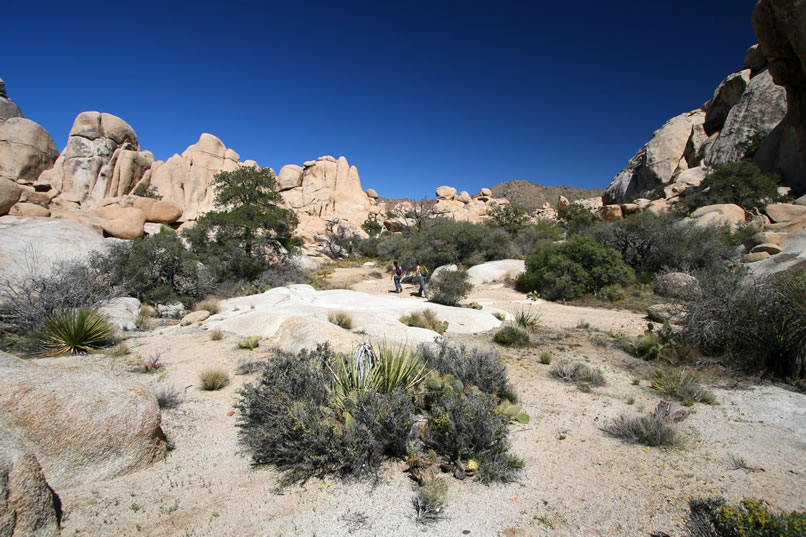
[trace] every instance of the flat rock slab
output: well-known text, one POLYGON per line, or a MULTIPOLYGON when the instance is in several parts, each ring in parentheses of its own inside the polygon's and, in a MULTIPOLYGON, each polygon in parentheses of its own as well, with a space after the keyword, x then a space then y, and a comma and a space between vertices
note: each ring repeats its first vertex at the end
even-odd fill
POLYGON ((270 345, 293 353, 302 348, 313 348, 319 342, 330 342, 334 350, 349 351, 356 342, 365 339, 413 345, 432 342, 437 335, 433 330, 405 326, 399 319, 404 315, 429 309, 434 311, 439 319, 449 323, 447 332, 456 334, 485 332, 499 327, 502 323, 489 312, 444 306, 416 299, 380 296, 349 290, 332 290, 318 291, 308 285, 294 285, 287 287, 276 288, 262 294, 230 299, 220 303, 220 313, 210 317, 204 324, 209 328, 218 328, 247 337, 258 336, 268 340, 270 345), (352 319, 352 328, 347 330, 328 322, 328 314, 337 311, 347 312, 352 319))

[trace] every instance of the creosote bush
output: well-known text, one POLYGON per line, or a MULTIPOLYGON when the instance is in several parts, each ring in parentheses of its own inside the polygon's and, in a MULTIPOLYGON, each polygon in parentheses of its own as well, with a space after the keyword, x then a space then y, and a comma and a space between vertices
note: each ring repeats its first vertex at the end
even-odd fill
POLYGON ((610 436, 624 440, 630 443, 636 443, 654 447, 672 447, 680 445, 681 440, 675 428, 671 422, 654 414, 647 414, 633 417, 619 416, 603 429, 610 436))
POLYGON ((457 306, 462 299, 465 298, 472 288, 472 284, 468 280, 468 275, 466 271, 452 271, 444 270, 431 279, 429 284, 430 300, 432 302, 449 306, 457 306))
POLYGON ((224 387, 229 382, 229 373, 222 368, 210 368, 202 371, 199 376, 202 389, 206 391, 215 391, 224 387))
POLYGON ((493 341, 503 346, 509 347, 512 346, 520 347, 529 345, 530 341, 528 333, 514 326, 506 326, 497 331, 493 338, 493 341))

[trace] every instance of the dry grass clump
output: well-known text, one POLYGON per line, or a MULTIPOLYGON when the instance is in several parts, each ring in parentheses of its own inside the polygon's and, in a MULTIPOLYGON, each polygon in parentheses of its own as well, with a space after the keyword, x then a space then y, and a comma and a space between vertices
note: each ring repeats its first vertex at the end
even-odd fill
POLYGON ((213 391, 221 389, 228 383, 229 377, 229 373, 222 368, 209 368, 202 371, 199 376, 202 389, 206 391, 213 391))
POLYGON ((620 416, 614 420, 603 429, 610 436, 621 439, 630 443, 635 443, 655 447, 673 447, 681 445, 681 438, 670 421, 654 414, 648 414, 634 417, 620 416))
POLYGON ((347 330, 351 329, 353 321, 351 315, 344 311, 331 311, 328 315, 329 322, 347 330))
POLYGON ((446 480, 442 478, 436 478, 418 488, 412 501, 416 515, 416 521, 422 523, 433 522, 442 518, 442 514, 444 507, 448 488, 446 480))
POLYGON ((259 336, 250 336, 239 342, 238 342, 237 346, 242 349, 253 350, 259 346, 259 336))
POLYGON ((439 320, 436 313, 433 310, 427 309, 426 310, 413 312, 400 318, 400 322, 407 325, 407 326, 425 328, 436 332, 441 335, 444 334, 448 327, 448 322, 439 320))
POLYGON ((223 335, 222 331, 218 328, 217 328, 212 331, 210 335, 210 339, 213 341, 218 341, 222 339, 223 335))
POLYGON ((713 393, 700 385, 698 381, 698 377, 696 373, 692 371, 677 371, 669 369, 658 369, 651 383, 651 387, 665 395, 680 400, 684 406, 691 406, 695 402, 701 402, 707 404, 716 404, 717 402, 713 393))
POLYGON ((195 311, 201 311, 206 310, 212 315, 218 313, 220 309, 220 300, 213 296, 209 296, 201 301, 197 303, 195 307, 195 311))
POLYGON ((582 363, 578 362, 572 363, 564 360, 558 362, 552 369, 550 373, 553 377, 557 378, 566 382, 571 382, 580 384, 583 383, 589 386, 598 387, 604 386, 606 382, 605 378, 601 370, 592 368, 582 363))

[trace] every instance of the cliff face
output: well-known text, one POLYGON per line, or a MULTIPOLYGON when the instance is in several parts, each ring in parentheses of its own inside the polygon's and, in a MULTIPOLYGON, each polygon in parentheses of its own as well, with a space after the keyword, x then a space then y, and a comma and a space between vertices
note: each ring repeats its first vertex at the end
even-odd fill
POLYGON ((688 183, 693 176, 703 177, 711 166, 737 161, 745 157, 749 148, 764 139, 753 158, 763 171, 777 172, 782 176, 783 184, 792 188, 795 193, 806 193, 806 0, 759 0, 753 14, 753 24, 759 43, 745 52, 744 69, 726 77, 706 103, 699 108, 672 118, 654 133, 649 141, 630 160, 625 168, 614 178, 603 197, 606 204, 619 203, 646 195, 660 186, 688 183))

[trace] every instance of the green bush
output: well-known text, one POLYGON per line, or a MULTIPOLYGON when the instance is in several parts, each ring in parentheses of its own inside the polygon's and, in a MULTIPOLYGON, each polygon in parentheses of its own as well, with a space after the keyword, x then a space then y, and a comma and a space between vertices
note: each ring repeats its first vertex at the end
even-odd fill
POLYGON ((207 272, 199 267, 196 257, 184 247, 183 243, 175 232, 166 230, 159 233, 129 242, 115 244, 104 253, 91 257, 91 265, 100 274, 110 287, 117 286, 121 288, 124 294, 135 297, 144 302, 155 303, 167 303, 178 300, 187 303, 196 298, 201 298, 213 290, 213 280, 207 272))
POLYGON ((202 371, 199 375, 202 389, 206 391, 215 391, 224 387, 229 382, 229 373, 225 370, 221 368, 210 368, 202 371))
POLYGON ((487 221, 488 225, 501 228, 513 234, 517 233, 527 226, 529 221, 529 216, 526 208, 513 203, 501 205, 491 201, 492 206, 488 209, 487 213, 489 217, 487 221))
POLYGON ((430 280, 429 286, 430 290, 430 301, 436 303, 451 306, 458 306, 460 300, 466 297, 472 288, 472 284, 468 280, 468 275, 466 271, 455 271, 443 270, 430 280))
POLYGON ((419 349, 428 367, 437 371, 442 375, 452 375, 461 381, 465 386, 476 386, 482 391, 513 402, 518 402, 513 388, 508 379, 506 368, 499 355, 493 351, 484 351, 477 349, 468 350, 465 346, 451 346, 446 341, 435 347, 431 345, 421 345, 419 349))
POLYGON ((558 207, 558 216, 570 235, 576 234, 593 225, 595 221, 592 212, 576 202, 569 205, 564 207, 558 207))
POLYGON ((107 345, 113 340, 115 333, 115 328, 108 322, 107 318, 96 310, 88 308, 78 308, 67 310, 57 313, 46 320, 42 329, 38 332, 39 346, 45 350, 45 354, 53 356, 60 356, 68 354, 83 354, 107 345))
POLYGON ((806 532, 806 513, 796 512, 789 514, 780 514, 773 512, 766 502, 747 498, 737 505, 728 504, 723 498, 704 499, 692 499, 689 504, 690 514, 686 525, 692 537, 802 537, 806 532))
POLYGON ((527 346, 530 342, 529 334, 513 326, 507 326, 500 329, 493 337, 493 341, 503 346, 509 347, 512 346, 527 346))
POLYGON ((602 246, 589 237, 575 236, 566 242, 539 250, 526 260, 526 271, 516 278, 516 289, 527 293, 533 291, 550 300, 566 300, 597 291, 607 285, 616 284, 626 285, 633 282, 635 278, 633 270, 625 264, 616 250, 602 246))
POLYGON ((654 214, 650 212, 644 212, 610 223, 597 225, 586 232, 602 245, 617 250, 626 264, 633 268, 638 274, 658 273, 665 269, 676 271, 718 270, 737 259, 736 247, 741 243, 741 236, 732 234, 728 228, 701 227, 693 223, 682 220, 681 216, 671 213, 654 214))
POLYGON ((754 162, 748 160, 715 166, 713 171, 703 180, 697 192, 683 197, 680 202, 681 206, 690 212, 702 206, 717 204, 726 204, 730 203, 738 205, 745 209, 760 208, 779 199, 778 188, 780 184, 780 177, 776 174, 764 174, 754 162))

